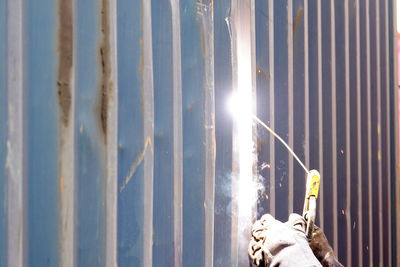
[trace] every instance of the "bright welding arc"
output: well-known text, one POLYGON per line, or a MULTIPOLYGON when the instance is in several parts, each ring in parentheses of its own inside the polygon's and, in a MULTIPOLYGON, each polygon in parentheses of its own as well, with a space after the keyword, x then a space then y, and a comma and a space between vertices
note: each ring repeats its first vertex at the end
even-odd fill
POLYGON ((300 164, 307 174, 309 174, 309 171, 299 158, 297 156, 294 152, 284 140, 269 127, 262 121, 256 116, 252 114, 252 118, 266 129, 283 144, 288 150, 292 155, 298 162, 300 164))

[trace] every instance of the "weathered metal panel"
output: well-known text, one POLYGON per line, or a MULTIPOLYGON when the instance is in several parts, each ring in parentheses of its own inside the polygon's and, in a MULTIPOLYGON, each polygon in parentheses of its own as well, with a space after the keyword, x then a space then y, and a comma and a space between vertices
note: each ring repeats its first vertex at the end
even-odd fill
POLYGON ((118 244, 118 266, 150 266, 152 261, 152 245, 153 229, 152 225, 153 195, 153 168, 152 164, 153 154, 153 137, 152 126, 154 122, 151 103, 153 103, 152 94, 153 87, 152 70, 152 56, 151 33, 151 12, 148 1, 117 1, 117 18, 118 66, 118 84, 119 88, 118 99, 119 104, 118 117, 118 244))
POLYGON ((322 175, 321 193, 318 201, 317 224, 323 228, 343 264, 347 266, 381 265, 398 267, 398 214, 397 125, 397 68, 395 64, 394 1, 362 0, 341 1, 293 0, 278 1, 252 0, 193 1, 173 0, 90 0, 86 1, 68 0, 0 0, 0 39, 6 41, 0 43, 0 266, 247 266, 247 239, 252 221, 265 213, 271 213, 282 221, 292 212, 302 213, 305 179, 303 170, 280 143, 261 127, 253 127, 253 156, 253 167, 245 181, 257 196, 241 199, 242 188, 239 126, 227 112, 226 103, 233 90, 247 91, 254 99, 253 111, 287 141, 307 167, 318 169, 322 175))

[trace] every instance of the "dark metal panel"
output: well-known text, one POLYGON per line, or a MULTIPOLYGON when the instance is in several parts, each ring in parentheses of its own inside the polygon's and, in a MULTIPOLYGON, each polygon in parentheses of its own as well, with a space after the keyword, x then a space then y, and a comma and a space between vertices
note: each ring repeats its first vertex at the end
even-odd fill
POLYGON ((378 74, 379 67, 377 64, 378 58, 376 42, 376 25, 379 20, 376 8, 375 1, 370 0, 369 3, 369 13, 368 13, 370 25, 370 31, 369 40, 370 44, 369 48, 370 60, 370 97, 371 127, 370 125, 371 145, 371 185, 371 196, 370 200, 372 204, 370 208, 372 212, 372 242, 371 246, 372 260, 373 265, 377 266, 382 260, 380 256, 380 247, 379 238, 381 235, 379 221, 380 214, 379 210, 380 194, 380 186, 379 186, 381 178, 379 173, 378 148, 378 135, 377 130, 379 126, 378 123, 378 118, 380 111, 377 104, 379 95, 378 92, 379 89, 378 84, 380 81, 380 77, 378 74))
MULTIPOLYGON (((274 54, 274 70, 275 74, 274 81, 274 95, 275 108, 274 112, 275 122, 275 130, 287 143, 288 139, 288 66, 288 50, 287 35, 288 29, 287 14, 287 1, 275 1, 274 4, 274 54)), ((279 220, 287 221, 288 215, 289 204, 288 199, 288 152, 281 143, 277 142, 275 144, 275 183, 276 205, 276 212, 275 216, 279 220)))
MULTIPOLYGON (((320 13, 319 8, 319 1, 315 0, 308 1, 308 30, 307 28, 309 40, 307 50, 308 48, 309 74, 309 86, 308 90, 309 98, 309 141, 304 144, 309 147, 309 169, 317 169, 321 172, 321 163, 319 159, 319 145, 320 141, 319 126, 319 116, 322 115, 319 111, 319 87, 320 79, 319 75, 320 71, 319 52, 320 46, 318 36, 318 17, 320 13)), ((322 197, 320 196, 318 205, 319 207, 317 214, 316 222, 319 226, 323 227, 321 220, 322 213, 321 212, 322 197)))
POLYGON ((0 39, 5 41, 0 42, 0 236, 3 238, 0 238, 0 267, 5 267, 7 263, 7 196, 7 171, 6 167, 8 126, 7 117, 8 116, 7 109, 7 43, 7 0, 0 0, 0 39))
POLYGON ((363 265, 370 265, 369 249, 371 245, 369 241, 369 233, 370 223, 368 219, 370 215, 369 210, 369 196, 368 192, 369 188, 368 184, 369 172, 369 151, 368 149, 369 145, 368 116, 368 99, 367 95, 369 90, 369 78, 367 65, 370 63, 367 60, 368 56, 368 52, 367 46, 368 42, 367 35, 368 28, 366 22, 367 3, 363 1, 360 1, 360 44, 361 78, 360 76, 361 84, 361 133, 362 159, 361 157, 362 165, 362 211, 363 217, 362 222, 363 242, 362 246, 363 252, 363 265))
POLYGON ((398 193, 397 189, 399 185, 398 180, 398 171, 396 168, 398 157, 398 131, 397 108, 396 101, 398 101, 397 94, 398 89, 397 64, 397 50, 398 48, 397 31, 395 27, 396 23, 396 1, 392 0, 388 0, 388 25, 387 29, 389 38, 388 46, 390 63, 388 72, 390 73, 389 92, 392 97, 390 103, 390 154, 390 190, 391 226, 392 232, 391 239, 392 249, 391 247, 392 265, 400 264, 400 255, 398 252, 398 247, 400 244, 399 233, 400 235, 397 218, 399 214, 395 207, 399 203, 396 197, 398 193))
MULTIPOLYGON (((293 147, 296 154, 301 161, 305 162, 306 145, 305 134, 306 102, 306 90, 309 90, 305 86, 306 69, 305 62, 305 58, 307 55, 305 49, 305 25, 304 0, 293 0, 293 9, 292 13, 293 21, 293 92, 293 125, 289 126, 293 128, 293 147)), ((306 175, 303 168, 294 160, 293 173, 293 189, 294 193, 293 200, 293 212, 301 214, 303 207, 304 197, 305 179, 306 175)), ((289 156, 293 162, 293 158, 290 154, 289 156)))
POLYGON ((232 208, 232 121, 226 109, 226 102, 232 91, 231 33, 229 25, 229 20, 231 4, 230 0, 214 1, 214 53, 215 59, 214 64, 215 86, 215 122, 216 154, 215 187, 214 222, 215 226, 214 237, 214 266, 232 266, 231 256, 232 208))
POLYGON ((381 138, 382 146, 381 153, 382 175, 382 205, 384 207, 382 210, 383 221, 382 219, 383 234, 382 239, 384 240, 382 248, 383 250, 383 266, 390 266, 391 258, 391 251, 390 249, 391 245, 390 212, 390 131, 388 122, 390 117, 389 109, 390 105, 389 98, 389 78, 388 37, 387 24, 388 26, 388 1, 383 2, 379 1, 380 10, 379 15, 380 19, 379 23, 381 38, 383 41, 380 46, 380 59, 381 91, 381 138))
POLYGON ((321 121, 323 130, 323 169, 321 172, 323 191, 320 198, 323 198, 323 213, 319 215, 324 218, 324 224, 323 229, 329 241, 334 246, 333 215, 333 174, 332 165, 333 161, 332 146, 332 133, 337 129, 333 129, 332 120, 333 119, 332 112, 332 103, 333 93, 336 88, 333 89, 332 76, 334 65, 332 64, 332 32, 331 3, 326 1, 321 1, 321 21, 323 30, 322 31, 322 66, 322 107, 323 113, 322 115, 323 121, 321 121))
POLYGON ((349 68, 350 104, 350 151, 348 151, 350 158, 351 174, 350 172, 351 180, 351 203, 350 207, 351 227, 351 237, 352 235, 351 249, 352 257, 351 266, 361 266, 359 256, 359 252, 361 249, 361 245, 359 242, 359 237, 361 237, 360 230, 362 223, 358 220, 361 219, 358 215, 360 211, 359 206, 359 196, 358 189, 360 185, 359 182, 361 179, 361 168, 357 167, 361 165, 361 160, 358 151, 360 150, 358 132, 359 126, 358 111, 359 105, 358 101, 359 81, 358 77, 359 69, 359 46, 357 41, 358 37, 358 10, 357 5, 358 1, 352 1, 348 3, 349 13, 349 62, 351 62, 349 68))
POLYGON ((335 37, 334 50, 335 48, 335 72, 336 76, 334 77, 336 86, 336 102, 331 104, 337 106, 335 107, 336 113, 336 123, 336 133, 332 138, 336 139, 336 145, 332 148, 335 152, 333 156, 336 155, 336 159, 332 159, 336 162, 337 191, 333 197, 337 201, 336 206, 337 221, 334 223, 337 225, 336 232, 336 240, 346 244, 346 246, 339 246, 337 253, 341 262, 346 263, 347 261, 347 248, 349 244, 347 244, 347 219, 348 213, 346 204, 350 201, 347 192, 347 174, 346 176, 348 166, 346 161, 350 151, 347 151, 346 144, 346 133, 347 129, 346 124, 347 115, 346 104, 346 76, 346 64, 345 27, 345 1, 334 1, 334 5, 335 37))
MULTIPOLYGON (((257 116, 263 121, 270 125, 270 110, 269 106, 270 82, 271 74, 270 76, 269 47, 269 33, 270 21, 269 16, 268 1, 261 1, 257 0, 255 3, 255 14, 256 48, 256 70, 257 74, 256 79, 257 109, 257 116)), ((257 126, 257 153, 258 167, 257 169, 260 181, 263 186, 259 193, 257 218, 259 219, 264 213, 270 213, 271 198, 274 193, 274 189, 270 186, 271 182, 270 143, 270 133, 260 126, 257 126)))
POLYGON ((174 141, 173 124, 174 116, 173 109, 174 105, 173 92, 174 88, 173 79, 173 59, 172 48, 173 44, 172 25, 172 14, 170 1, 163 0, 152 2, 152 31, 154 46, 153 44, 154 80, 154 185, 153 250, 153 266, 174 266, 174 159, 174 152, 173 147, 174 141))
POLYGON ((119 148, 118 155, 119 162, 118 171, 119 194, 118 199, 118 266, 144 266, 144 239, 150 233, 144 233, 144 207, 145 203, 144 184, 149 177, 144 176, 145 172, 143 162, 145 155, 149 153, 152 154, 153 148, 152 138, 144 137, 144 122, 143 113, 144 105, 142 98, 144 87, 143 71, 145 62, 144 53, 146 48, 142 42, 143 34, 142 26, 143 16, 143 1, 117 1, 118 25, 118 76, 119 94, 118 99, 119 103, 118 124, 118 144, 119 148))

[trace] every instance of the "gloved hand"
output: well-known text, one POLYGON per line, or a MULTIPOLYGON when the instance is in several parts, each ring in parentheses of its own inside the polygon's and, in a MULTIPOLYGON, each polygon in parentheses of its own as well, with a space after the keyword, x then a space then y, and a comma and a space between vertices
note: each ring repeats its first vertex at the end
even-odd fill
POLYGON ((257 266, 266 266, 273 267, 277 266, 284 267, 296 266, 307 267, 315 266, 319 267, 322 266, 313 253, 309 245, 305 235, 305 228, 306 224, 304 218, 297 214, 290 214, 288 222, 284 223, 274 219, 271 215, 267 214, 253 224, 252 237, 249 245, 248 252, 250 257, 257 266))
POLYGON ((324 267, 343 267, 343 266, 338 260, 324 233, 323 232, 320 228, 314 225, 311 242, 310 241, 310 246, 314 254, 324 267))

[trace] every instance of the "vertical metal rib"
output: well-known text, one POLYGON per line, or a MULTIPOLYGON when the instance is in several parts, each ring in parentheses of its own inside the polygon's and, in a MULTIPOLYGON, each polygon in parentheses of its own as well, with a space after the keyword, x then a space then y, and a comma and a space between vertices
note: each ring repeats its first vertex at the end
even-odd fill
POLYGON ((304 98, 305 104, 305 165, 310 169, 310 136, 309 129, 310 125, 309 118, 309 46, 308 41, 309 43, 309 38, 308 31, 309 33, 308 24, 308 0, 304 0, 304 56, 304 76, 305 100, 304 98))
MULTIPOLYGON (((394 96, 393 100, 394 132, 394 144, 395 146, 394 151, 394 156, 393 160, 396 167, 394 176, 395 178, 395 190, 396 200, 395 204, 398 210, 392 215, 396 216, 395 220, 396 234, 396 247, 398 251, 400 247, 400 212, 397 207, 400 207, 400 197, 398 197, 400 194, 400 186, 399 177, 400 175, 398 166, 399 162, 399 132, 398 125, 399 127, 398 98, 399 83, 398 76, 398 48, 397 25, 396 26, 397 18, 397 1, 393 1, 393 6, 392 10, 393 14, 393 21, 392 19, 393 27, 392 37, 393 39, 393 77, 394 81, 393 84, 394 96)), ((397 253, 396 258, 396 263, 398 267, 400 264, 400 253, 397 253)))
MULTIPOLYGON (((293 107, 293 14, 292 16, 293 11, 293 7, 292 0, 288 0, 287 9, 287 14, 288 28, 287 32, 288 36, 287 35, 288 45, 288 131, 289 129, 288 136, 288 143, 291 148, 295 147, 294 146, 294 140, 293 107)), ((293 158, 289 154, 288 159, 288 211, 290 215, 293 211, 293 200, 294 196, 293 187, 293 158)))
POLYGON ((317 17, 318 39, 318 122, 319 156, 319 171, 321 175, 322 179, 321 180, 320 191, 319 204, 320 226, 323 230, 324 226, 324 212, 323 208, 324 204, 323 200, 324 190, 323 186, 324 182, 323 165, 323 111, 322 102, 323 104, 322 95, 322 32, 321 11, 322 13, 321 1, 318 1, 317 6, 318 13, 317 17))
POLYGON ((331 0, 330 4, 331 10, 331 48, 331 70, 332 68, 331 77, 332 99, 331 98, 332 108, 332 188, 332 195, 333 233, 333 246, 335 251, 338 252, 338 226, 337 195, 338 194, 337 189, 337 137, 336 106, 336 48, 335 25, 335 10, 334 1, 336 0, 331 0))
MULTIPOLYGON (((232 266, 238 266, 238 243, 239 245, 238 236, 238 222, 239 224, 238 215, 238 202, 236 197, 235 199, 236 192, 238 192, 237 183, 239 172, 239 154, 238 143, 239 143, 237 122, 234 120, 232 131, 232 175, 231 182, 232 188, 231 197, 232 201, 231 214, 231 262, 232 266)), ((227 24, 229 29, 231 42, 231 49, 232 71, 232 87, 234 91, 238 87, 237 70, 237 37, 236 22, 235 18, 237 11, 237 1, 232 0, 230 1, 231 7, 229 17, 227 20, 227 24)))
POLYGON ((107 157, 106 200, 106 254, 105 256, 106 266, 111 267, 117 266, 117 222, 118 218, 117 213, 118 183, 118 109, 118 80, 117 47, 117 4, 116 0, 109 0, 107 9, 109 21, 108 26, 110 27, 109 32, 109 51, 111 68, 110 69, 110 79, 112 82, 109 93, 111 96, 108 101, 107 138, 107 157))
POLYGON ((204 262, 205 266, 213 266, 214 232, 214 207, 215 163, 215 123, 214 78, 214 41, 213 37, 214 33, 213 20, 213 6, 211 1, 204 1, 202 5, 200 6, 202 14, 202 25, 204 32, 203 41, 206 47, 204 57, 204 99, 205 144, 205 198, 204 202, 205 212, 205 244, 204 262))
MULTIPOLYGON (((386 88, 383 89, 386 90, 386 102, 385 100, 386 105, 385 109, 386 121, 386 130, 385 128, 387 144, 386 142, 385 146, 386 144, 387 153, 386 157, 387 161, 387 166, 384 167, 387 168, 388 181, 387 185, 387 197, 386 195, 388 205, 387 210, 388 208, 388 217, 387 222, 389 223, 385 226, 388 230, 388 237, 389 237, 387 241, 389 250, 388 252, 389 258, 388 260, 389 266, 392 266, 392 249, 391 251, 392 244, 391 235, 392 237, 391 216, 391 193, 390 195, 391 189, 391 177, 390 142, 390 72, 389 43, 389 5, 388 1, 385 1, 385 42, 386 52, 385 56, 386 68, 386 88)), ((394 61, 395 63, 398 61, 394 61)))
POLYGON ((76 152, 75 147, 74 135, 75 129, 75 79, 74 66, 76 61, 76 54, 74 50, 76 37, 75 39, 74 30, 78 26, 74 24, 71 28, 66 26, 66 22, 74 21, 74 1, 59 1, 59 38, 58 42, 59 52, 59 67, 58 82, 69 84, 68 89, 70 93, 70 101, 71 101, 69 113, 63 114, 69 122, 64 124, 62 119, 59 124, 60 136, 59 164, 60 194, 60 226, 59 231, 60 239, 59 243, 60 247, 60 266, 74 266, 76 263, 76 248, 75 221, 76 214, 75 201, 75 163, 74 156, 76 152), (69 64, 69 61, 72 55, 72 60, 69 64))
POLYGON ((24 169, 24 133, 26 130, 23 123, 24 105, 24 76, 26 75, 24 69, 24 42, 23 38, 24 34, 24 6, 22 0, 9 0, 7 3, 7 39, 8 55, 7 59, 8 71, 7 79, 8 95, 8 130, 7 153, 6 166, 8 174, 7 188, 8 234, 7 252, 8 266, 22 267, 27 265, 27 238, 26 214, 27 216, 26 205, 25 180, 26 172, 24 169))
POLYGON ((363 265, 363 245, 362 240, 363 236, 362 213, 362 165, 361 161, 362 157, 361 150, 361 66, 360 43, 360 0, 356 0, 356 38, 357 60, 357 160, 358 158, 357 171, 358 176, 357 178, 358 188, 357 186, 358 204, 358 240, 358 256, 359 266, 362 267, 363 265))
POLYGON ((346 266, 351 266, 352 260, 352 252, 351 245, 352 243, 351 228, 351 177, 350 144, 350 68, 349 57, 350 59, 349 50, 349 3, 345 3, 344 9, 345 17, 345 78, 346 76, 345 85, 345 95, 346 101, 345 105, 346 121, 345 120, 346 128, 346 214, 346 233, 347 241, 346 239, 347 249, 347 262, 346 266))
POLYGON ((377 129, 373 129, 377 132, 377 155, 373 155, 378 158, 378 177, 376 177, 378 180, 378 207, 379 211, 378 215, 379 225, 379 259, 381 263, 383 260, 383 210, 382 197, 382 168, 381 153, 382 149, 381 128, 381 73, 380 62, 381 64, 380 45, 381 40, 380 37, 380 23, 381 19, 379 15, 380 13, 379 0, 375 0, 376 15, 376 61, 377 89, 377 105, 376 109, 377 115, 377 129))
MULTIPOLYGON (((269 13, 269 53, 270 85, 270 95, 269 97, 270 101, 269 105, 270 111, 269 109, 270 119, 270 128, 274 131, 274 107, 275 109, 274 100, 274 89, 275 91, 274 84, 274 11, 273 13, 274 5, 273 7, 274 0, 269 0, 269 7, 268 5, 269 13)), ((275 217, 275 148, 275 142, 274 138, 270 138, 270 214, 275 217)))
POLYGON ((368 213, 369 229, 368 246, 370 265, 373 261, 373 223, 372 217, 373 215, 372 204, 372 161, 371 128, 371 82, 370 78, 371 74, 370 52, 371 54, 370 45, 370 22, 369 18, 370 12, 369 5, 369 1, 366 1, 366 22, 365 20, 366 26, 366 73, 367 85, 366 89, 367 99, 367 134, 368 166, 368 199, 369 215, 368 213))
MULTIPOLYGON (((143 83, 144 89, 144 93, 143 97, 144 101, 143 105, 144 121, 144 144, 150 143, 152 148, 154 132, 154 98, 153 75, 152 42, 151 9, 151 2, 149 1, 143 0, 142 4, 143 6, 143 16, 142 20, 143 26, 143 40, 144 62, 143 75, 144 79, 143 83)), ((144 195, 146 199, 144 209, 143 217, 144 221, 143 226, 144 239, 143 250, 143 262, 144 266, 152 266, 153 226, 153 169, 154 165, 153 148, 147 153, 145 153, 143 164, 144 168, 144 195)))
POLYGON ((172 20, 172 44, 173 76, 173 146, 174 194, 174 262, 176 267, 182 266, 182 245, 183 217, 182 208, 183 204, 182 195, 182 187, 183 183, 182 178, 183 167, 182 162, 183 156, 182 139, 183 141, 182 132, 182 89, 181 66, 181 54, 180 21, 180 13, 179 0, 171 0, 172 20))

